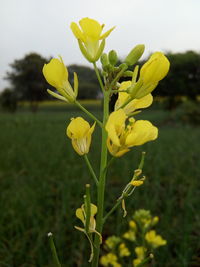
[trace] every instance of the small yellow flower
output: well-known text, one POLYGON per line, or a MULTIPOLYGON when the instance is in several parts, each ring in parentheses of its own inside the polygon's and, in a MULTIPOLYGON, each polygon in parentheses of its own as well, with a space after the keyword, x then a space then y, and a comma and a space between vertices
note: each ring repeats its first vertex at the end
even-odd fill
MULTIPOLYGON (((134 111, 142 108, 146 108, 150 106, 152 104, 153 100, 153 98, 151 94, 149 94, 139 99, 135 99, 131 100, 128 104, 123 107, 123 109, 127 116, 131 115, 134 111)), ((129 94, 125 92, 119 92, 117 102, 116 100, 115 106, 115 110, 117 110, 131 98, 130 94, 129 94)), ((122 82, 119 88, 119 91, 128 89, 131 85, 131 81, 125 81, 127 82, 122 82)))
POLYGON ((60 59, 55 58, 51 59, 51 61, 43 66, 43 74, 48 83, 57 89, 57 91, 61 94, 58 94, 48 89, 48 93, 57 98, 61 100, 72 102, 76 99, 78 92, 78 78, 76 73, 74 73, 74 89, 73 89, 68 80, 68 71, 66 67, 63 62, 62 58, 60 56, 60 59))
POLYGON ((142 259, 137 258, 133 260, 133 266, 136 267, 140 264, 141 264, 142 260, 142 259))
POLYGON ((79 21, 79 24, 81 28, 81 30, 78 25, 74 22, 71 23, 71 29, 73 33, 78 40, 81 51, 88 61, 93 62, 97 61, 101 55, 103 51, 105 44, 105 39, 112 31, 115 27, 112 28, 103 34, 102 33, 103 27, 104 29, 104 25, 105 24, 101 25, 96 20, 88 18, 84 18, 79 21), (102 39, 101 43, 98 42, 102 39))
POLYGON ((151 56, 149 60, 143 65, 140 71, 140 75, 139 79, 137 83, 133 84, 129 91, 132 97, 135 98, 139 99, 147 95, 153 91, 156 87, 157 86, 159 81, 163 79, 167 74, 169 70, 170 64, 167 58, 162 52, 156 52, 151 55, 151 56))
POLYGON ((111 250, 115 249, 115 248, 121 241, 121 239, 119 237, 115 236, 111 236, 107 238, 105 242, 107 248, 111 249, 111 250))
POLYGON ((166 245, 167 241, 163 239, 160 235, 156 235, 156 231, 154 230, 150 230, 152 231, 147 232, 145 236, 145 238, 147 241, 154 249, 160 246, 166 245))
POLYGON ((101 257, 100 262, 103 266, 107 266, 105 267, 112 265, 110 266, 117 267, 121 267, 121 263, 120 265, 117 261, 117 256, 113 253, 108 253, 108 254, 101 257))
POLYGON ((135 250, 136 256, 137 254, 137 258, 133 260, 133 266, 135 267, 139 265, 144 260, 146 251, 146 248, 142 246, 138 247, 136 247, 135 250))
POLYGON ((123 236, 124 238, 130 241, 135 241, 136 239, 136 235, 134 231, 130 230, 126 232, 125 232, 123 236))
POLYGON ((111 154, 116 157, 119 157, 129 151, 131 147, 136 146, 142 145, 147 142, 156 139, 158 135, 158 129, 154 126, 148 121, 144 120, 140 120, 136 121, 132 118, 129 119, 129 124, 126 126, 125 122, 127 117, 123 109, 119 109, 119 110, 111 113, 106 124, 106 129, 108 133, 107 146, 111 154))
POLYGON ((137 226, 134 220, 130 220, 129 222, 129 226, 132 230, 136 231, 137 230, 137 226))
POLYGON ((81 117, 77 117, 77 118, 71 120, 71 121, 67 128, 66 133, 68 137, 72 140, 72 145, 75 151, 81 156, 88 153, 89 151, 90 146, 91 142, 91 137, 95 127, 95 122, 91 128, 89 124, 89 123, 82 118, 81 117))
POLYGON ((125 257, 130 256, 130 252, 128 248, 126 247, 125 243, 121 243, 119 246, 119 256, 121 257, 125 257))

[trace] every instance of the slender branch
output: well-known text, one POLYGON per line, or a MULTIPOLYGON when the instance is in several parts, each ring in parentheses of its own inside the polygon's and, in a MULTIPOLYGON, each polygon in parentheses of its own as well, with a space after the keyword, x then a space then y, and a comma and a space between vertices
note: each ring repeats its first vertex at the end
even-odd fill
POLYGON ((95 61, 94 63, 93 63, 93 64, 96 75, 99 82, 100 86, 102 90, 102 93, 104 91, 104 87, 100 74, 95 61))
POLYGON ((123 198, 119 198, 121 199, 118 199, 116 203, 108 213, 104 216, 103 221, 103 225, 107 219, 117 208, 120 204, 122 202, 123 198))
POLYGON ((49 235, 48 236, 49 240, 52 253, 54 261, 56 267, 61 267, 61 265, 59 261, 56 249, 53 238, 53 234, 51 232, 47 234, 49 235))
POLYGON ((82 106, 79 102, 75 100, 75 102, 74 103, 84 112, 95 121, 96 121, 98 125, 102 128, 102 122, 95 117, 95 116, 82 106))
POLYGON ((91 174, 97 186, 98 186, 99 181, 98 180, 95 173, 89 160, 87 156, 87 154, 85 154, 84 157, 85 160, 91 174))

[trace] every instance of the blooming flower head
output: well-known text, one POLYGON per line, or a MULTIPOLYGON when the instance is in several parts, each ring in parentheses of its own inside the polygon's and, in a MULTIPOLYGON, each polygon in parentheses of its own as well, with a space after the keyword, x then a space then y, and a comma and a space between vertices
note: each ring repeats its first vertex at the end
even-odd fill
POLYGON ((143 259, 144 261, 146 250, 146 248, 142 246, 139 246, 135 248, 135 252, 137 256, 137 258, 133 260, 133 266, 135 267, 142 263, 143 259))
POLYGON ((71 29, 73 33, 78 40, 81 51, 88 61, 93 62, 97 61, 101 55, 103 51, 105 44, 105 39, 111 32, 114 28, 114 27, 109 30, 103 34, 102 33, 103 27, 104 29, 104 25, 105 24, 101 25, 96 20, 88 18, 84 18, 79 21, 79 24, 81 28, 81 30, 78 25, 74 22, 71 23, 71 29), (102 40, 101 43, 98 41, 102 40))
POLYGON ((121 257, 125 257, 130 256, 130 252, 128 248, 126 247, 125 243, 121 243, 119 246, 119 256, 121 257))
POLYGON ((72 140, 72 145, 75 151, 81 156, 88 153, 89 151, 90 146, 91 142, 91 137, 95 127, 95 122, 91 128, 89 124, 89 123, 82 118, 81 117, 77 117, 77 118, 72 119, 70 123, 67 128, 66 133, 68 137, 72 140))
POLYGON ((170 64, 166 56, 161 52, 156 52, 151 55, 151 56, 147 62, 143 65, 140 71, 140 76, 138 82, 133 85, 131 90, 130 91, 131 96, 135 98, 139 99, 147 95, 153 91, 156 87, 157 86, 159 81, 163 79, 167 74, 169 70, 170 64))
POLYGON ((153 247, 151 248, 155 248, 154 249, 160 246, 166 245, 167 241, 163 239, 160 235, 157 235, 155 230, 150 230, 152 231, 147 232, 145 236, 146 241, 153 247))
POLYGON ((44 64, 43 69, 43 74, 48 83, 57 89, 57 91, 61 94, 58 94, 48 89, 48 93, 57 98, 61 100, 72 102, 76 99, 78 92, 78 78, 76 73, 74 73, 74 89, 73 89, 68 80, 68 71, 61 57, 59 58, 61 59, 53 58, 48 64, 44 64))
MULTIPOLYGON (((153 98, 151 94, 149 94, 139 99, 135 99, 131 100, 128 104, 123 107, 123 109, 127 116, 131 115, 134 111, 142 108, 146 108, 150 106, 152 104, 153 100, 153 98)), ((125 92, 120 92, 118 94, 118 98, 115 104, 115 110, 117 110, 124 105, 127 101, 131 99, 131 95, 125 92)), ((125 90, 131 86, 131 81, 124 81, 126 82, 122 82, 119 88, 119 92, 120 90, 125 90)))
POLYGON ((156 139, 158 135, 158 129, 154 126, 147 120, 141 120, 135 121, 135 118, 130 118, 127 127, 125 123, 127 118, 127 117, 123 109, 119 109, 119 110, 111 113, 106 124, 106 129, 108 133, 107 146, 111 154, 116 157, 119 157, 129 151, 131 147, 136 146, 142 145, 147 142, 156 139))

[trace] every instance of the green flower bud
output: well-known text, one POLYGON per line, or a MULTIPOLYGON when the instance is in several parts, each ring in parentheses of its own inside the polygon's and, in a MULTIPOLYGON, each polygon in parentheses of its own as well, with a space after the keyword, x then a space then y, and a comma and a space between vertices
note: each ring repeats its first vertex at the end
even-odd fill
POLYGON ((125 60, 125 63, 129 66, 133 65, 139 60, 142 55, 144 51, 145 47, 143 44, 142 44, 135 46, 128 55, 125 60))
POLYGON ((117 63, 118 59, 117 54, 115 50, 111 50, 108 55, 109 61, 111 65, 115 66, 117 63))
POLYGON ((102 66, 104 69, 104 67, 109 65, 109 62, 108 57, 106 53, 103 53, 100 58, 101 64, 102 62, 102 66))

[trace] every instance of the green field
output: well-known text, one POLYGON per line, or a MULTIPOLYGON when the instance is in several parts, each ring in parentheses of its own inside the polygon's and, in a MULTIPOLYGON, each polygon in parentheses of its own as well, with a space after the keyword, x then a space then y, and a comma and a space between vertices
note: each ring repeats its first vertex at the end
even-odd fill
MULTIPOLYGON (((54 233, 60 259, 64 266, 80 266, 84 267, 88 266, 88 245, 84 236, 74 229, 74 225, 80 225, 74 214, 76 208, 81 206, 85 183, 91 183, 93 192, 92 200, 96 203, 96 194, 92 179, 82 158, 73 151, 70 141, 65 134, 65 130, 70 118, 81 114, 87 119, 85 115, 75 110, 65 109, 64 106, 62 111, 40 109, 38 113, 20 112, 13 114, 0 113, 0 123, 1 127, 0 136, 0 208, 1 212, 0 221, 0 267, 14 267, 53 266, 47 235, 49 231, 54 233)), ((174 115, 163 111, 150 109, 150 111, 144 111, 142 117, 150 120, 159 127, 159 137, 155 142, 151 142, 141 147, 133 149, 122 158, 117 159, 110 168, 108 175, 106 189, 106 209, 111 208, 122 189, 131 176, 138 163, 141 151, 147 151, 144 169, 147 179, 144 185, 137 189, 127 202, 128 217, 122 220, 122 213, 120 209, 108 220, 104 230, 104 238, 113 234, 121 234, 125 229, 128 220, 135 210, 139 208, 150 209, 153 215, 157 215, 161 218, 157 230, 168 242, 167 246, 158 249, 155 256, 156 262, 154 266, 169 267, 200 266, 200 216, 199 212, 200 194, 199 180, 200 176, 199 162, 200 148, 199 144, 200 128, 196 126, 184 125, 178 122, 169 120, 174 115)), ((100 150, 100 131, 96 128, 89 157, 97 170, 99 165, 98 161, 100 150)), ((101 118, 101 111, 96 111, 97 116, 101 118)))

